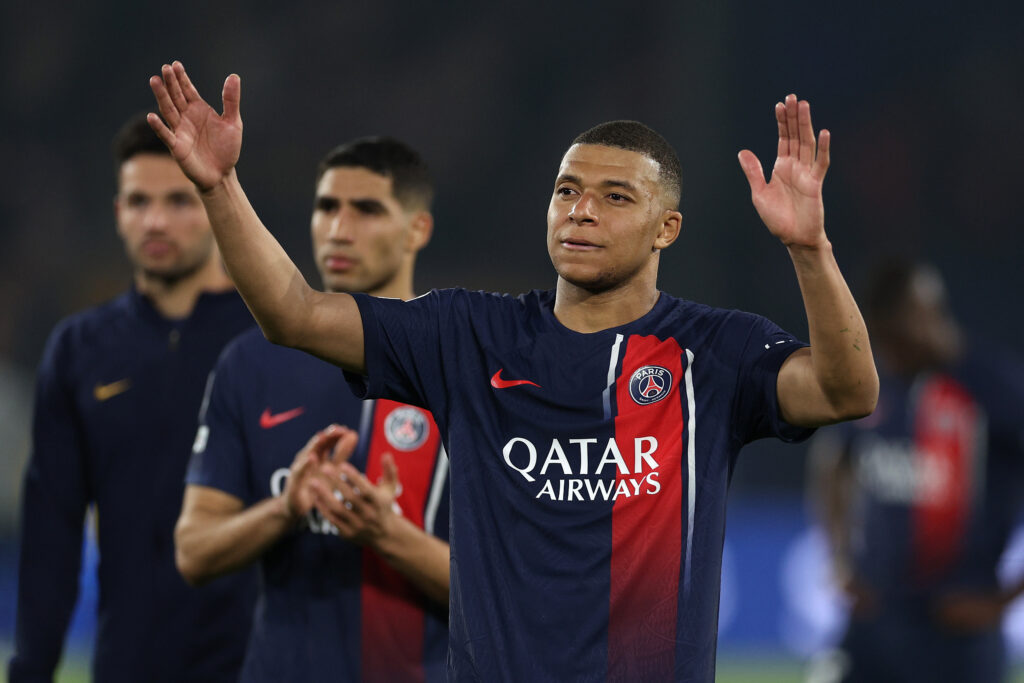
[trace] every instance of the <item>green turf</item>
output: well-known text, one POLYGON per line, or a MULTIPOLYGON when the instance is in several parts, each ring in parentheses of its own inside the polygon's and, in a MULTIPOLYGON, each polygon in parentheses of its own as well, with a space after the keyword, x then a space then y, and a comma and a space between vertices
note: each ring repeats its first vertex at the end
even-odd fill
MULTIPOLYGON (((772 655, 763 656, 734 653, 720 654, 717 666, 716 683, 803 683, 805 673, 803 663, 795 659, 772 655)), ((89 662, 88 653, 80 652, 73 652, 66 655, 55 678, 55 683, 89 683, 89 662)), ((0 656, 4 669, 11 652, 10 643, 0 642, 0 656)), ((1024 683, 1024 667, 1018 667, 1011 679, 1011 683, 1024 683)))

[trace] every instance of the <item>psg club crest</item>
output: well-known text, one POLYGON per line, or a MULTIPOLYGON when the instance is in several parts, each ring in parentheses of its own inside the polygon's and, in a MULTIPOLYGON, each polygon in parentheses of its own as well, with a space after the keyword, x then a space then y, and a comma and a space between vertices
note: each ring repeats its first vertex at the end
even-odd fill
POLYGON ((661 400, 667 396, 672 387, 673 380, 671 372, 661 366, 647 365, 636 370, 630 378, 629 387, 630 396, 638 405, 648 405, 661 400))
POLYGON ((428 439, 430 428, 429 422, 423 412, 415 408, 406 406, 394 409, 387 417, 384 424, 384 431, 387 441, 393 448, 403 451, 411 451, 420 447, 428 439))

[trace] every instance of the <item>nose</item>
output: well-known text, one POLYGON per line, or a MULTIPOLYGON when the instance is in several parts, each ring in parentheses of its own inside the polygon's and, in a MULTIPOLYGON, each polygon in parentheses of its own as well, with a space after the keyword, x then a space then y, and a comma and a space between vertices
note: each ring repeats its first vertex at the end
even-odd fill
POLYGON ((576 224, 593 223, 597 223, 597 216, 594 203, 597 200, 588 192, 583 192, 571 208, 568 215, 569 219, 576 224))
POLYGON ((337 242, 353 242, 353 234, 351 217, 347 208, 341 208, 331 219, 327 236, 330 241, 337 242))
POLYGON ((168 222, 168 211, 166 207, 161 206, 159 202, 153 202, 146 209, 143 218, 143 226, 148 231, 161 231, 167 228, 168 222))

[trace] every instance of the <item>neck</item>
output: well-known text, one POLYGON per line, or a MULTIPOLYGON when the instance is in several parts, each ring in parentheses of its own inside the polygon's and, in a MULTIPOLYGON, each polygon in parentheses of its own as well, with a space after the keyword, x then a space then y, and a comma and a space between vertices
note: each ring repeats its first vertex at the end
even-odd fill
POLYGON ((380 286, 365 293, 377 297, 393 298, 407 301, 415 297, 412 284, 413 280, 413 272, 412 265, 410 262, 406 267, 400 268, 394 277, 380 286))
POLYGON ((659 294, 654 282, 633 283, 627 286, 618 287, 597 293, 593 293, 574 285, 559 277, 557 286, 554 313, 559 322, 571 330, 582 333, 592 333, 626 324, 638 319, 650 311, 658 300, 659 294))
POLYGON ((204 266, 195 272, 178 280, 170 280, 149 274, 137 269, 134 274, 136 289, 148 298, 163 317, 171 319, 179 319, 187 317, 191 314, 201 293, 206 292, 223 292, 233 290, 233 283, 224 271, 218 256, 212 256, 204 266))

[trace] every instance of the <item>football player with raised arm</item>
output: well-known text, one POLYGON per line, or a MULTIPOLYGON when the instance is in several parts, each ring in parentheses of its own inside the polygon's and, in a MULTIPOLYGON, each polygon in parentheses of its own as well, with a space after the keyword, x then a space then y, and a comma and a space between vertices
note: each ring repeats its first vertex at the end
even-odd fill
POLYGON ((813 134, 809 105, 792 95, 776 105, 778 156, 769 183, 751 151, 739 153, 755 204, 770 232, 788 248, 802 292, 812 343, 807 347, 759 315, 710 308, 657 291, 658 254, 679 236, 680 162, 663 137, 637 122, 612 122, 594 127, 572 141, 557 172, 548 211, 547 247, 558 276, 555 289, 515 297, 457 290, 436 291, 408 302, 314 291, 263 225, 246 198, 234 169, 241 147, 240 80, 233 74, 224 83, 222 116, 204 102, 177 61, 150 80, 163 120, 152 114, 149 120, 201 193, 230 272, 266 335, 274 341, 314 353, 343 367, 357 391, 429 407, 451 458, 451 584, 449 676, 452 680, 713 680, 726 492, 740 446, 768 434, 789 440, 805 437, 813 427, 869 414, 879 388, 864 323, 826 239, 821 188, 829 161, 829 133, 813 134))

